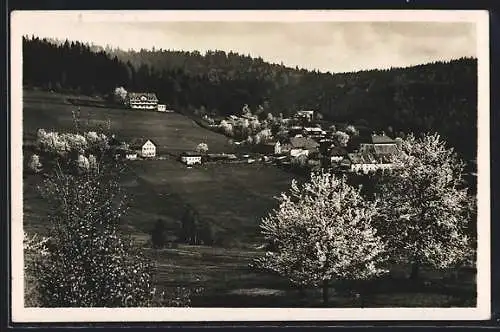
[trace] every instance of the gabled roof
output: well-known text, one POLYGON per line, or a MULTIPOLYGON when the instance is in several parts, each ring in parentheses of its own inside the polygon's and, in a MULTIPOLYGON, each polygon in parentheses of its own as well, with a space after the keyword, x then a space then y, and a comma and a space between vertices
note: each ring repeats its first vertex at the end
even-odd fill
POLYGON ((158 99, 155 93, 141 92, 129 92, 128 91, 127 96, 130 100, 142 99, 140 98, 144 96, 149 101, 158 101, 158 99))
POLYGON ((395 144, 373 144, 375 145, 367 144, 369 145, 362 146, 361 152, 364 153, 369 153, 380 156, 383 155, 389 155, 394 154, 398 152, 397 145, 395 144))
POLYGON ((377 155, 389 155, 394 154, 398 152, 397 146, 392 144, 385 144, 383 145, 376 145, 372 148, 374 148, 374 153, 377 155))
POLYGON ((185 151, 187 152, 183 152, 182 151, 181 156, 190 157, 201 157, 203 156, 199 153, 194 151, 185 151))
POLYGON ((294 148, 314 149, 319 146, 319 143, 318 143, 312 139, 305 137, 293 137, 291 138, 290 139, 290 143, 293 149, 294 148))
POLYGON ((130 148, 136 149, 138 148, 142 148, 143 145, 148 141, 149 141, 155 145, 156 146, 157 144, 153 141, 151 139, 143 138, 134 138, 130 143, 130 148))

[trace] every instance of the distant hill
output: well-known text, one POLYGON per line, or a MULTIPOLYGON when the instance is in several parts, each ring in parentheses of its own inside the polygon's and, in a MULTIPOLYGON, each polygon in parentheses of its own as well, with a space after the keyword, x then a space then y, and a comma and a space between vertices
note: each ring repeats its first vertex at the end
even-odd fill
POLYGON ((68 90, 89 94, 110 94, 116 86, 123 86, 130 91, 155 91, 161 101, 178 110, 188 112, 203 109, 212 114, 223 115, 239 113, 243 104, 248 104, 253 111, 261 104, 266 113, 290 115, 300 109, 313 109, 322 113, 326 120, 348 122, 390 132, 409 131, 419 132, 438 131, 467 159, 474 159, 476 154, 477 110, 477 60, 468 57, 447 62, 438 62, 406 68, 395 68, 388 70, 375 70, 336 74, 286 67, 280 64, 267 63, 261 59, 231 52, 211 51, 206 53, 163 50, 124 51, 67 41, 55 44, 49 40, 33 38, 23 39, 24 81, 26 86, 37 86, 57 90, 68 90))

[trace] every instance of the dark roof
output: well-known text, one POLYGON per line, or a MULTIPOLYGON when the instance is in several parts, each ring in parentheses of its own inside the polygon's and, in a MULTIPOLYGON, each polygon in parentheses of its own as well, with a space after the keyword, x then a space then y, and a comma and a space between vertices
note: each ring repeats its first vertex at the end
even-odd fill
POLYGON ((343 156, 347 155, 347 150, 341 147, 335 146, 329 151, 329 155, 332 156, 343 156))
POLYGON ((397 145, 395 144, 378 144, 376 145, 368 144, 364 146, 363 146, 361 150, 361 152, 370 153, 376 155, 389 155, 394 154, 398 152, 397 145))
POLYGON ((372 144, 395 144, 395 141, 389 137, 384 134, 379 135, 377 134, 372 134, 371 136, 371 140, 370 140, 372 144))
POLYGON ((152 142, 155 146, 157 145, 153 140, 146 138, 136 138, 131 141, 129 146, 134 149, 138 148, 142 148, 142 147, 148 140, 152 142))
POLYGON ((394 144, 387 144, 385 145, 376 145, 372 148, 374 148, 374 153, 377 155, 389 155, 397 153, 398 150, 396 145, 394 144))
POLYGON ((183 152, 182 151, 181 156, 192 157, 202 157, 202 154, 194 151, 185 151, 187 152, 183 152))
POLYGON ((291 138, 290 139, 290 143, 293 149, 294 148, 314 149, 319 146, 319 143, 318 143, 312 139, 305 137, 293 137, 291 138))
POLYGON ((141 92, 131 92, 127 93, 127 96, 130 100, 139 99, 144 96, 147 100, 152 101, 158 101, 158 99, 155 93, 141 92))

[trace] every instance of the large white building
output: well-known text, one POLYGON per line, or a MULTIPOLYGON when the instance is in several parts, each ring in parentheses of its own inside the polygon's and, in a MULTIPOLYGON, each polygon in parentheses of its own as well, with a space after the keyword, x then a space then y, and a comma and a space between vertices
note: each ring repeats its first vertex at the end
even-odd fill
POLYGON ((192 152, 186 152, 181 154, 181 162, 189 166, 197 164, 201 164, 201 160, 202 158, 201 154, 192 152))
POLYGON ((138 92, 128 92, 125 102, 130 108, 135 109, 143 109, 156 110, 158 106, 158 99, 155 93, 138 92))
POLYGON ((388 170, 397 167, 397 165, 393 163, 387 158, 376 157, 370 154, 366 153, 349 153, 348 155, 342 162, 343 165, 348 167, 349 171, 356 173, 362 173, 366 174, 380 170, 388 170))

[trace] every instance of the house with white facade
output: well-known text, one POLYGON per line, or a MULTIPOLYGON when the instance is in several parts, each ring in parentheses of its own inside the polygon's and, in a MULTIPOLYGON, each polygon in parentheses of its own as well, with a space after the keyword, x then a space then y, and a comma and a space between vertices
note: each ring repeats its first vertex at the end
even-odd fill
POLYGON ((143 138, 133 140, 130 146, 131 149, 137 152, 137 154, 144 158, 152 158, 156 157, 157 150, 156 145, 152 140, 143 138))
POLYGON ((291 137, 288 144, 281 145, 281 151, 284 152, 288 151, 291 157, 297 157, 301 155, 308 155, 312 152, 318 151, 319 145, 316 141, 310 138, 304 137, 291 137))
POLYGON ((139 92, 128 92, 124 103, 132 109, 156 110, 158 106, 158 99, 155 93, 139 92))
POLYGON ((312 121, 314 118, 314 111, 310 110, 300 110, 302 111, 298 111, 295 116, 296 118, 303 119, 308 121, 312 121))
POLYGON ((165 112, 167 111, 166 106, 165 104, 158 104, 157 107, 157 111, 161 112, 165 112))
POLYGON ((337 163, 342 161, 348 154, 346 149, 341 147, 335 146, 328 151, 328 154, 330 158, 330 162, 333 163, 337 163))
POLYGON ((342 159, 342 165, 348 168, 349 171, 355 173, 362 173, 366 174, 374 172, 379 170, 383 171, 393 169, 400 166, 391 161, 391 159, 386 156, 376 156, 372 154, 368 153, 349 153, 346 158, 342 159))
POLYGON ((201 165, 202 161, 202 156, 200 153, 192 152, 185 152, 181 154, 180 158, 181 162, 187 165, 187 166, 196 165, 196 164, 201 165))
POLYGON ((318 127, 304 127, 302 132, 304 136, 309 137, 325 137, 327 133, 322 128, 318 127))

